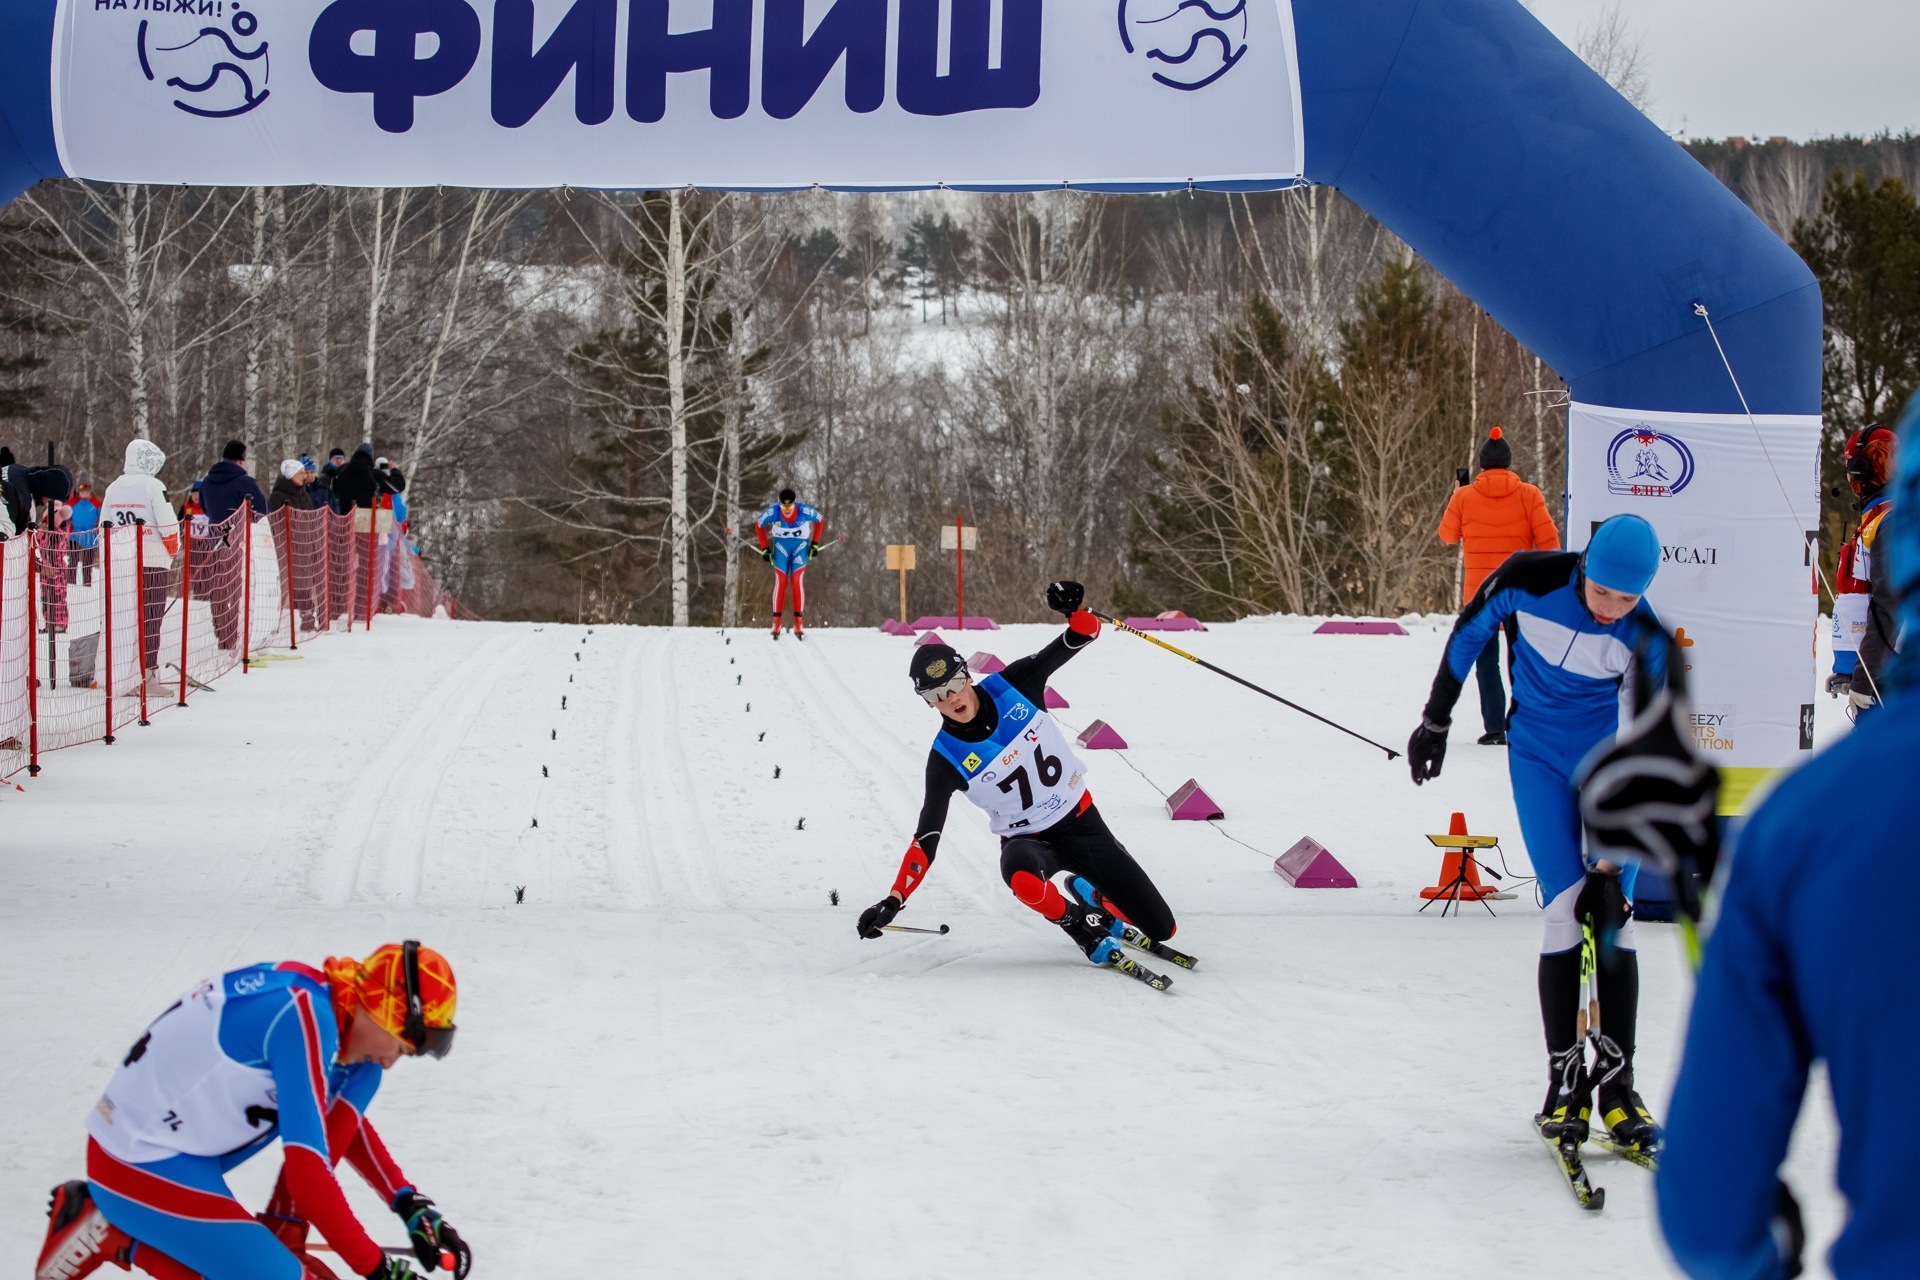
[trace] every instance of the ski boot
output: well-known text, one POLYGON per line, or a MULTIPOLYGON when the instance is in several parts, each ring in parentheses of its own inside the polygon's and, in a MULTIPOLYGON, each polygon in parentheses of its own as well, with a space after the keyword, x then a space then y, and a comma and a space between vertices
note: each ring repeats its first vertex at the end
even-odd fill
POLYGON ((81 1280, 107 1261, 125 1270, 129 1270, 133 1239, 108 1222, 92 1199, 86 1182, 76 1180, 61 1184, 52 1190, 46 1239, 36 1264, 35 1280, 81 1280))
POLYGON ((803 641, 805 636, 802 616, 796 613, 794 616, 793 627, 793 634, 795 639, 803 641))
POLYGON ((1584 1044, 1577 1043, 1570 1048, 1550 1057, 1551 1072, 1549 1088, 1540 1114, 1536 1116, 1536 1126, 1542 1136, 1565 1145, 1569 1142, 1576 1148, 1587 1141, 1590 1131, 1591 1096, 1585 1075, 1584 1044))
POLYGON ((1664 1136, 1640 1096, 1628 1082, 1600 1089, 1598 1111, 1614 1144, 1625 1152, 1657 1157, 1664 1136))
POLYGON ((1057 922, 1094 965, 1105 965, 1112 962, 1111 958, 1120 952, 1124 926, 1117 918, 1081 899, 1076 889, 1066 895, 1066 912, 1057 922))

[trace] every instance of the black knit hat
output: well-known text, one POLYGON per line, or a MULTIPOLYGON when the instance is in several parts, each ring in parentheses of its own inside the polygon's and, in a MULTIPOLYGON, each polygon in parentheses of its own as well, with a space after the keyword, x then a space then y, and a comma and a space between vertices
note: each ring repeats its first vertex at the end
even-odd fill
POLYGON ((911 659, 909 673, 916 691, 923 693, 946 683, 956 675, 968 672, 965 661, 953 648, 943 643, 931 642, 916 647, 911 659))
POLYGON ((778 501, 784 505, 792 504, 796 502, 797 496, 794 490, 790 488, 783 488, 778 495, 778 501))
POLYGON ((1512 460, 1511 448, 1503 438, 1502 428, 1494 426, 1491 430, 1488 438, 1480 448, 1478 460, 1482 470, 1511 468, 1512 460))
POLYGON ((227 461, 241 461, 246 459, 247 448, 243 440, 233 439, 227 442, 223 449, 222 458, 227 461))

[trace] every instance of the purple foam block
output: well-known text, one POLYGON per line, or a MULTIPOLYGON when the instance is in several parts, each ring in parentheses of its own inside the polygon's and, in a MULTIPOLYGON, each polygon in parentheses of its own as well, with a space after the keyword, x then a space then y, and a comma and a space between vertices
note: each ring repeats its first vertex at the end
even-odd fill
POLYGON ((1274 862, 1275 870, 1292 886, 1298 888, 1357 888, 1357 881, 1328 850, 1310 837, 1304 837, 1274 862))
POLYGON ((1126 619, 1127 625, 1137 630, 1146 631, 1206 631, 1206 627, 1196 619, 1181 615, 1174 617, 1161 616, 1149 618, 1137 617, 1126 619))
POLYGON ((1112 727, 1101 720, 1096 719, 1083 730, 1078 737, 1078 743, 1089 750, 1109 749, 1126 749, 1129 745, 1112 727))
POLYGON ((993 619, 980 615, 969 614, 964 617, 964 628, 954 615, 931 615, 923 616, 915 620, 912 625, 917 630, 921 629, 942 628, 961 630, 998 630, 999 626, 993 619))
POLYGON ((906 624, 890 618, 881 624, 879 629, 882 633, 892 635, 914 635, 913 629, 906 624))
POLYGON ((1005 670, 1005 664, 995 654, 982 651, 974 653, 967 661, 969 670, 976 676, 990 675, 1005 670))
POLYGON ((1201 821, 1224 817, 1224 811, 1204 790, 1196 780, 1190 779, 1167 798, 1166 805, 1171 819, 1201 821))
POLYGON ((943 639, 936 631, 928 630, 917 638, 916 647, 928 644, 945 644, 943 639))
POLYGON ((1409 634, 1396 621, 1341 620, 1329 620, 1318 626, 1313 634, 1359 635, 1404 635, 1409 634))
POLYGON ((1046 686, 1044 693, 1045 708, 1049 710, 1069 708, 1071 704, 1061 695, 1050 686, 1046 686))

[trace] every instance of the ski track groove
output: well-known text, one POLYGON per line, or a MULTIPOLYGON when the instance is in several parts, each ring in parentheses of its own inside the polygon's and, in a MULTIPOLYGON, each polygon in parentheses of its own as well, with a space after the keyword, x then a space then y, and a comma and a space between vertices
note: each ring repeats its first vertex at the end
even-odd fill
POLYGON ((636 723, 630 741, 638 743, 638 779, 643 789, 642 811, 657 820, 659 828, 677 834, 670 858, 655 857, 668 903, 703 909, 720 908, 726 901, 713 846, 685 760, 678 685, 675 676, 682 632, 670 631, 651 638, 642 651, 648 704, 657 710, 651 733, 636 723))
MULTIPOLYGON (((903 748, 889 755, 874 748, 839 715, 837 700, 822 694, 811 676, 800 665, 810 661, 787 649, 776 656, 790 693, 811 708, 814 724, 834 731, 821 741, 856 768, 852 770, 875 800, 876 809, 912 837, 919 810, 910 800, 903 805, 899 797, 916 795, 923 787, 923 771, 901 763, 902 759, 917 763, 922 757, 903 748), (895 788, 883 788, 880 780, 890 775, 898 781, 895 788)), ((957 858, 946 879, 977 908, 985 909, 988 904, 986 883, 975 861, 957 858)), ((887 739, 898 744, 898 736, 884 728, 873 714, 861 706, 862 713, 884 733, 887 739)), ((860 708, 859 697, 842 683, 846 702, 860 708)), ((943 844, 952 847, 952 812, 943 844)))
POLYGON ((619 671, 616 707, 610 740, 609 768, 605 786, 607 829, 604 845, 608 876, 618 898, 633 907, 656 907, 663 904, 663 882, 652 839, 648 836, 647 811, 636 766, 635 739, 639 733, 638 690, 640 673, 646 661, 646 633, 635 630, 618 655, 619 671), (639 887, 634 884, 627 868, 637 868, 639 887))
POLYGON ((335 907, 348 906, 369 870, 379 874, 404 842, 412 847, 401 851, 410 863, 410 890, 399 897, 408 904, 418 898, 433 803, 454 757, 486 698, 512 661, 533 639, 507 633, 488 641, 441 678, 419 702, 405 712, 388 740, 359 775, 338 811, 346 820, 329 844, 319 866, 325 878, 324 903, 335 907), (381 846, 388 856, 367 867, 367 851, 378 829, 382 834, 381 846))

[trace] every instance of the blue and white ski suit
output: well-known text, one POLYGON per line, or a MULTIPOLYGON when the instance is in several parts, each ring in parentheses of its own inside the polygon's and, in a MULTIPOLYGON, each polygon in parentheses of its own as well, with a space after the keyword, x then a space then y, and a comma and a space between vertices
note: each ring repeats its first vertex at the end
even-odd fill
MULTIPOLYGON (((1549 911, 1544 953, 1560 952, 1581 944, 1573 907, 1587 869, 1574 775, 1586 754, 1619 729, 1626 680, 1633 667, 1632 638, 1655 616, 1643 598, 1631 614, 1612 624, 1600 624, 1585 606, 1579 554, 1571 552, 1518 552, 1487 578, 1456 622, 1425 712, 1429 723, 1445 724, 1476 661, 1499 629, 1507 633, 1513 695, 1508 728, 1510 777, 1524 841, 1549 911)), ((1635 870, 1628 867, 1621 879, 1630 896, 1635 870)), ((1664 676, 1664 652, 1654 658, 1656 679, 1664 676)), ((1632 947, 1631 924, 1620 936, 1621 946, 1632 947)))

